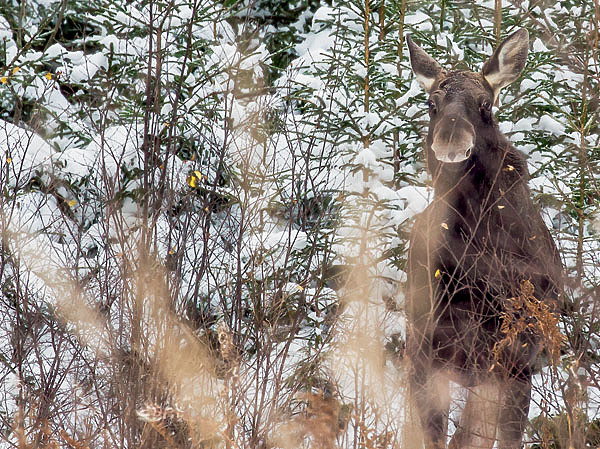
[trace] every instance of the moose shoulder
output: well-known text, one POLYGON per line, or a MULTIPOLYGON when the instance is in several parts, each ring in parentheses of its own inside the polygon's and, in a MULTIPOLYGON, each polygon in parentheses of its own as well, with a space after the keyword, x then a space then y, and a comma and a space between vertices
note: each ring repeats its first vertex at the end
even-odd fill
POLYGON ((492 112, 501 89, 517 79, 525 65, 529 41, 527 30, 519 30, 505 40, 484 65, 481 73, 445 70, 407 35, 407 41, 412 67, 418 81, 429 95, 429 129, 425 145, 427 164, 434 184, 434 199, 424 212, 418 216, 413 230, 407 264, 409 329, 407 347, 413 366, 411 376, 411 393, 420 416, 427 448, 445 448, 449 401, 447 391, 449 378, 469 387, 468 398, 458 428, 450 443, 453 448, 492 447, 497 438, 499 449, 519 448, 528 413, 533 365, 541 347, 539 335, 527 330, 515 334, 509 345, 501 345, 504 336, 501 327, 512 298, 522 295, 524 285, 533 286, 532 296, 553 310, 561 291, 562 263, 552 238, 530 196, 527 167, 524 157, 500 132, 492 112))

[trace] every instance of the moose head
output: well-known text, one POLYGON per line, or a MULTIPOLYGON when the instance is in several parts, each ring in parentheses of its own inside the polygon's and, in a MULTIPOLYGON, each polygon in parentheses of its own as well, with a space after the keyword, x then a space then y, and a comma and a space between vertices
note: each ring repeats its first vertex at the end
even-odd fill
POLYGON ((487 148, 497 133, 492 111, 492 105, 497 103, 500 90, 517 79, 525 65, 528 52, 529 37, 526 29, 521 29, 506 38, 484 65, 481 73, 466 71, 446 71, 407 35, 407 40, 412 68, 420 85, 429 93, 428 103, 430 118, 429 132, 427 138, 427 146, 437 161, 446 164, 455 164, 465 161, 480 148, 487 148))

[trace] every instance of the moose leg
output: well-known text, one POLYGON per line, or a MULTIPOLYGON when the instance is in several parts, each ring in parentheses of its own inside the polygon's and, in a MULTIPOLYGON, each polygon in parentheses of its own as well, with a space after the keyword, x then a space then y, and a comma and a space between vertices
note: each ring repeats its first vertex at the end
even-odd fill
POLYGON ((448 413, 450 401, 448 377, 439 372, 429 373, 425 370, 413 370, 410 377, 410 385, 411 395, 416 406, 420 419, 422 430, 424 435, 425 449, 444 449, 446 446, 448 413))
POLYGON ((450 449, 491 449, 496 439, 496 432, 498 425, 498 418, 502 403, 502 385, 500 381, 490 380, 485 383, 469 389, 465 406, 462 413, 459 425, 450 443, 450 449))
POLYGON ((527 424, 531 390, 531 376, 526 379, 513 379, 508 384, 505 393, 505 401, 501 413, 500 411, 498 449, 521 449, 523 433, 527 424))

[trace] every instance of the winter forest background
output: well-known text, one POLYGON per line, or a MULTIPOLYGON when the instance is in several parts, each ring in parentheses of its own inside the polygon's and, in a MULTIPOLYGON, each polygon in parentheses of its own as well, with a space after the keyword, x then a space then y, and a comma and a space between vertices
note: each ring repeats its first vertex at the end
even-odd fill
MULTIPOLYGON (((410 71, 404 39, 405 32, 446 66, 478 70, 502 38, 521 26, 530 30, 530 55, 521 79, 502 92, 497 115, 501 129, 528 158, 532 193, 560 249, 568 275, 566 297, 571 307, 559 325, 566 338, 559 363, 539 362, 526 438, 529 448, 597 448, 600 444, 600 257, 599 0, 450 1, 374 0, 301 1, 251 0, 0 0, 0 448, 417 448, 418 426, 406 395, 403 290, 406 249, 414 215, 424 208, 432 196, 421 147, 427 121, 425 97, 410 71)), ((457 412, 464 392, 454 388, 457 412)))

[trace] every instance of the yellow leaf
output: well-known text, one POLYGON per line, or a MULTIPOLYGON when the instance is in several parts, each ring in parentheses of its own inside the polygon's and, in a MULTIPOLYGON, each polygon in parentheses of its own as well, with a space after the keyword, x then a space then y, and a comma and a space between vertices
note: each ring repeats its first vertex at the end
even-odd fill
POLYGON ((6 161, 8 164, 12 163, 12 159, 11 157, 7 157, 6 161))
POLYGON ((445 229, 446 230, 450 229, 449 228, 447 224, 448 223, 442 222, 441 225, 441 227, 445 229))
POLYGON ((8 82, 8 78, 5 76, 4 76, 0 78, 0 82, 3 84, 6 84, 8 82))
POLYGON ((297 288, 298 291, 302 291, 305 289, 300 285, 298 285, 297 288))
POLYGON ((171 255, 175 254, 175 250, 174 249, 170 249, 172 250, 169 250, 168 254, 171 255))
POLYGON ((77 203, 78 202, 74 199, 73 199, 68 202, 69 207, 74 207, 77 203))
POLYGON ((513 166, 509 164, 510 165, 507 165, 506 169, 509 171, 513 171, 514 169, 514 167, 513 166))
POLYGON ((45 76, 46 79, 48 80, 52 80, 52 75, 49 71, 45 76))
POLYGON ((197 178, 200 182, 201 181, 203 176, 197 169, 196 171, 195 169, 194 174, 197 178))
POLYGON ((437 269, 434 275, 436 277, 434 278, 438 278, 441 277, 441 273, 440 269, 437 269))
POLYGON ((18 67, 16 67, 12 70, 12 74, 14 75, 18 72, 20 71, 20 67, 16 66, 18 67))
POLYGON ((194 188, 197 186, 196 179, 195 175, 190 175, 192 176, 189 176, 187 181, 189 186, 193 188, 194 188))
POLYGON ((498 209, 502 210, 503 209, 506 207, 503 205, 498 205, 498 209))

